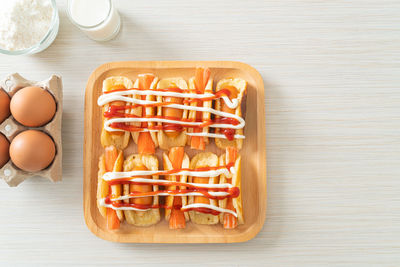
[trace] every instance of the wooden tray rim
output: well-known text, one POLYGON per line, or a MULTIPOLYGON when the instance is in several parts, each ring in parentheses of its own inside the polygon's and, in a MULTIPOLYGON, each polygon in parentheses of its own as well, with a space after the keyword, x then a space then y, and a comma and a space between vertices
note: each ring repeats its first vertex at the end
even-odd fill
POLYGON ((266 141, 265 134, 266 130, 265 115, 265 104, 264 102, 265 96, 263 79, 258 71, 248 64, 237 61, 117 61, 102 64, 93 71, 89 77, 85 90, 84 117, 84 140, 83 163, 85 162, 91 142, 87 142, 87 130, 92 129, 92 120, 87 121, 87 112, 91 112, 88 108, 87 104, 98 76, 112 69, 137 66, 144 68, 183 68, 201 66, 206 66, 214 68, 234 68, 248 71, 255 81, 257 86, 257 114, 262 114, 262 116, 258 116, 257 123, 257 133, 263 133, 257 135, 257 143, 264 149, 260 149, 260 162, 258 174, 262 176, 260 181, 263 186, 260 189, 260 195, 266 198, 260 200, 260 207, 259 214, 261 221, 255 227, 234 236, 234 239, 206 242, 197 239, 202 238, 193 238, 193 240, 183 242, 170 240, 155 241, 151 242, 146 240, 137 240, 133 241, 122 236, 112 235, 98 227, 90 214, 90 201, 86 201, 85 195, 86 189, 90 187, 89 183, 90 179, 85 179, 88 169, 87 165, 83 164, 83 206, 85 222, 88 228, 95 236, 108 241, 120 243, 215 243, 233 243, 246 242, 256 237, 263 227, 265 223, 267 203, 267 185, 266 154, 266 141))

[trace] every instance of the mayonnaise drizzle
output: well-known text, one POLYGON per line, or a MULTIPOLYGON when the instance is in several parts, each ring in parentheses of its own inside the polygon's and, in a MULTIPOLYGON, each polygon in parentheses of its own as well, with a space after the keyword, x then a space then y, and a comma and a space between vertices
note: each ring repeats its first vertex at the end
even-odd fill
MULTIPOLYGON (((116 172, 107 172, 102 176, 103 180, 108 181, 124 178, 128 178, 133 177, 129 181, 133 181, 137 182, 146 183, 153 181, 155 181, 158 183, 168 183, 171 181, 165 180, 155 180, 147 178, 133 178, 138 176, 159 175, 163 173, 162 171, 141 170, 143 171, 116 172)), ((166 175, 186 175, 196 177, 216 177, 223 174, 229 178, 233 176, 231 175, 236 172, 235 168, 231 166, 230 170, 223 168, 215 170, 202 171, 188 170, 182 170, 178 172, 173 173, 169 173, 166 175)), ((211 185, 215 188, 226 188, 229 184, 198 184, 186 183, 193 185, 201 187, 201 185, 204 187, 210 187, 211 185)))
MULTIPOLYGON (((132 97, 124 96, 129 94, 146 95, 171 96, 185 98, 196 98, 198 99, 211 97, 216 95, 209 93, 200 94, 190 93, 169 92, 152 90, 141 90, 131 89, 133 90, 119 91, 101 95, 98 100, 98 105, 102 106, 114 101, 120 101, 142 105, 155 104, 159 103, 156 101, 137 99, 132 97)), ((173 108, 210 113, 222 117, 226 117, 235 119, 240 122, 238 125, 226 124, 212 124, 207 127, 218 128, 241 129, 245 127, 245 120, 240 116, 206 107, 201 107, 172 103, 167 106, 173 108)), ((202 122, 186 122, 178 120, 174 120, 159 118, 113 118, 104 121, 104 129, 109 132, 119 132, 121 129, 110 127, 111 123, 151 122, 155 122, 179 124, 198 126, 204 123, 202 122)), ((202 136, 214 138, 221 138, 228 139, 224 134, 207 133, 209 132, 191 133, 185 132, 186 135, 193 136, 202 136)), ((230 109, 236 108, 239 102, 238 98, 230 100, 226 95, 221 97, 230 109)), ((245 139, 244 135, 235 134, 233 138, 240 139, 245 139)), ((150 130, 144 129, 137 132, 158 132, 158 130, 150 130)))
MULTIPOLYGON (((208 93, 199 94, 193 93, 187 93, 171 92, 152 90, 145 90, 129 89, 131 90, 118 91, 105 94, 101 95, 98 100, 98 105, 101 106, 114 101, 125 101, 123 95, 146 95, 165 96, 169 96, 183 98, 192 98, 199 99, 210 98, 214 98, 216 94, 208 93)), ((218 98, 222 98, 227 106, 232 109, 235 109, 239 103, 239 99, 237 98, 231 100, 226 96, 221 96, 218 98)))
MULTIPOLYGON (((208 127, 223 128, 229 128, 239 129, 245 127, 245 120, 241 117, 235 114, 219 111, 212 108, 204 107, 198 107, 173 103, 168 105, 169 108, 174 108, 179 109, 196 111, 203 112, 208 112, 221 117, 226 117, 235 119, 239 121, 239 125, 223 124, 213 124, 208 127), (226 127, 224 125, 229 125, 226 127)), ((154 104, 158 103, 157 101, 143 100, 138 99, 134 98, 124 97, 124 99, 117 100, 119 101, 130 102, 136 104, 154 104)), ((141 121, 138 119, 142 119, 147 121, 151 118, 123 118, 126 119, 130 119, 129 123, 130 122, 135 121, 141 121)), ((192 125, 198 125, 203 122, 199 122, 192 125)), ((177 125, 178 121, 171 120, 177 125)), ((188 122, 182 122, 182 124, 186 124, 188 122)), ((161 122, 159 118, 156 120, 161 122)))
MULTIPOLYGON (((155 192, 154 194, 148 195, 134 196, 126 195, 114 198, 110 198, 111 201, 116 201, 129 199, 136 198, 140 198, 158 196, 204 196, 204 194, 197 192, 191 192, 183 193, 173 194, 166 192, 155 192)), ((217 197, 222 197, 227 196, 230 194, 227 192, 208 192, 209 195, 217 197)))
MULTIPOLYGON (((111 127, 109 126, 113 123, 128 122, 144 122, 148 121, 163 122, 167 122, 177 124, 189 124, 189 122, 184 122, 173 120, 166 119, 150 118, 112 118, 104 122, 104 129, 109 132, 116 132, 121 131, 120 129, 111 127)), ((213 138, 221 138, 228 139, 224 134, 220 134, 205 132, 195 133, 191 133, 184 131, 185 134, 189 136, 203 136, 213 138)), ((229 124, 215 124, 208 127, 217 127, 218 125, 222 128, 230 128, 237 129, 236 126, 229 124)), ((144 129, 136 132, 157 132, 160 130, 153 129, 155 130, 149 129, 144 129)), ((240 139, 245 139, 244 135, 235 134, 233 138, 240 139)), ((203 122, 190 122, 193 123, 197 123, 199 126, 203 122)))
POLYGON ((99 199, 99 205, 105 207, 110 208, 114 210, 125 210, 142 211, 147 211, 151 209, 140 209, 133 207, 115 207, 114 205, 110 204, 106 204, 105 202, 105 198, 101 199, 99 199))
MULTIPOLYGON (((182 186, 189 185, 201 188, 205 188, 222 189, 232 188, 234 187, 233 185, 228 183, 224 184, 210 184, 198 183, 194 183, 184 182, 182 186)), ((138 183, 142 183, 159 184, 164 184, 168 185, 173 181, 165 180, 159 180, 147 178, 132 178, 127 181, 130 181, 138 183)))
MULTIPOLYGON (((184 125, 198 126, 203 124, 203 122, 193 122, 187 121, 175 120, 160 118, 113 118, 107 120, 104 125, 107 131, 108 128, 116 130, 115 129, 110 127, 111 123, 126 122, 153 122, 170 123, 184 125)), ((244 127, 244 120, 242 123, 237 125, 227 124, 212 124, 207 127, 220 128, 241 129, 244 127)), ((121 131, 119 130, 117 129, 117 131, 121 131)))
MULTIPOLYGON (((213 138, 225 138, 226 140, 226 136, 224 134, 208 133, 204 132, 196 133, 190 133, 186 132, 186 135, 193 136, 205 136, 213 138)), ((234 137, 236 139, 245 139, 245 136, 243 135, 235 134, 234 137)))
MULTIPOLYGON (((229 213, 236 217, 237 217, 237 213, 231 210, 218 207, 210 204, 198 203, 193 203, 195 204, 191 204, 183 206, 182 206, 181 210, 184 211, 188 209, 195 208, 206 208, 214 210, 223 213, 229 213)), ((148 208, 150 209, 140 209, 133 207, 116 207, 111 204, 106 204, 105 202, 105 198, 101 198, 103 199, 99 199, 99 203, 101 207, 102 206, 116 210, 124 210, 143 211, 147 211, 152 209, 148 208)))
MULTIPOLYGON (((139 183, 162 184, 167 185, 174 181, 136 177, 139 176, 160 175, 165 171, 137 170, 139 171, 121 172, 108 172, 104 174, 102 178, 107 181, 117 180, 123 178, 131 178, 126 180, 139 183)), ((187 170, 183 170, 166 174, 167 175, 186 175, 196 177, 215 177, 223 174, 230 178, 236 171, 235 167, 231 167, 230 169, 222 167, 221 169, 205 171, 187 170)), ((229 213, 237 217, 237 214, 231 210, 225 209, 208 204, 196 203, 182 206, 182 210, 193 208, 206 208, 225 213, 229 213)), ((194 183, 185 182, 184 185, 193 186, 200 188, 227 189, 234 187, 233 185, 228 183, 222 184, 216 184, 194 183)), ((99 205, 117 210, 147 211, 151 209, 140 209, 132 207, 116 207, 111 204, 105 204, 105 198, 99 199, 99 205)), ((175 194, 171 194, 164 192, 160 192, 155 195, 162 196, 167 196, 171 195, 178 196, 202 196, 204 195, 198 192, 194 192, 175 194)), ((131 198, 146 197, 148 196, 132 196, 127 195, 114 198, 110 201, 126 200, 131 198)), ((226 192, 209 192, 207 193, 213 196, 226 196, 230 194, 226 192)))
POLYGON ((214 206, 210 204, 198 203, 193 203, 195 204, 191 204, 183 206, 182 206, 181 210, 184 211, 188 209, 195 208, 206 208, 210 209, 223 213, 229 213, 236 217, 237 217, 237 213, 231 210, 222 208, 215 206, 214 206))

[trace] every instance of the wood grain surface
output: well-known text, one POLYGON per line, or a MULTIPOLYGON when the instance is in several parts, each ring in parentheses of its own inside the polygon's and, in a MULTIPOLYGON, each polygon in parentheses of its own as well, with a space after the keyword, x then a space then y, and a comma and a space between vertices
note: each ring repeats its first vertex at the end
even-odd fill
POLYGON ((0 183, 0 266, 69 266, 73 265, 122 266, 141 264, 171 266, 178 263, 244 266, 398 266, 400 262, 400 52, 400 2, 396 0, 358 0, 348 1, 302 0, 238 1, 229 0, 193 2, 181 0, 115 1, 123 20, 122 31, 116 39, 106 43, 97 43, 88 39, 67 20, 65 0, 58 0, 61 22, 59 35, 52 46, 39 55, 20 57, 0 56, 0 73, 2 77, 17 71, 29 79, 42 80, 54 73, 62 75, 64 84, 63 141, 63 182, 55 184, 39 178, 26 181, 16 188, 10 188, 4 183, 0 183), (233 60, 245 62, 255 67, 264 78, 266 101, 268 204, 265 227, 256 238, 244 244, 187 245, 118 244, 100 240, 85 227, 82 205, 83 106, 85 85, 91 72, 102 63, 122 60, 233 60))
MULTIPOLYGON (((267 195, 266 190, 266 164, 265 117, 264 88, 261 76, 255 69, 244 63, 228 61, 123 61, 102 64, 92 73, 86 86, 85 99, 84 162, 83 185, 84 195, 83 200, 85 221, 89 229, 96 235, 106 240, 128 243, 230 243, 247 241, 255 237, 262 228, 265 221, 267 195), (197 66, 206 66, 210 68, 211 77, 214 81, 213 89, 223 79, 232 77, 244 79, 247 83, 246 108, 243 112, 246 119, 245 135, 246 139, 240 153, 242 157, 241 172, 243 180, 241 189, 245 221, 243 225, 231 230, 225 230, 221 226, 197 225, 189 221, 185 229, 176 231, 169 229, 168 224, 164 219, 163 212, 161 222, 151 227, 135 227, 124 222, 118 231, 111 231, 107 229, 106 222, 98 210, 97 199, 97 190, 99 165, 97 159, 105 152, 100 142, 100 137, 103 125, 101 110, 97 103, 103 89, 103 82, 106 78, 114 76, 123 76, 134 82, 140 73, 153 73, 161 80, 166 78, 181 77, 187 81, 193 76, 197 66)), ((216 147, 214 138, 210 138, 210 143, 206 147, 205 151, 214 153, 219 156, 226 152, 216 147)), ((129 155, 137 153, 137 147, 131 139, 129 146, 124 149, 125 160, 129 155)), ((159 170, 163 169, 162 149, 156 148, 156 154, 159 164, 159 170)), ((200 152, 185 146, 185 152, 191 159, 200 152)))

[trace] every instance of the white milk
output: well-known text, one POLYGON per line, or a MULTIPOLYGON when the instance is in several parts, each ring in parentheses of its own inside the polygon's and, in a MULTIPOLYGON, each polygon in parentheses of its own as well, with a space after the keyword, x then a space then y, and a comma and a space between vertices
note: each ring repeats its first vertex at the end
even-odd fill
POLYGON ((111 0, 69 0, 68 5, 68 11, 71 21, 78 27, 90 38, 97 41, 106 41, 115 37, 119 33, 121 21, 120 17, 111 0))

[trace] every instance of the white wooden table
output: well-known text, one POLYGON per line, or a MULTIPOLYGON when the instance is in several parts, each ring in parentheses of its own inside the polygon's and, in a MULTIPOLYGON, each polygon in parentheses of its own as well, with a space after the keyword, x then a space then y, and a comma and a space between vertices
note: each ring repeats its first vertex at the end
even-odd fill
POLYGON ((123 18, 122 32, 115 40, 105 43, 97 43, 88 39, 70 23, 66 15, 66 1, 58 0, 61 22, 59 36, 51 47, 38 55, 23 57, 0 56, 0 78, 16 71, 30 79, 42 80, 54 73, 62 75, 64 84, 63 139, 64 156, 63 181, 55 185, 41 178, 28 180, 16 188, 9 188, 3 181, 0 185, 0 266, 29 265, 70 266, 74 264, 125 266, 141 264, 210 264, 292 266, 357 265, 394 266, 400 263, 400 1, 321 1, 273 1, 177 1, 115 1, 123 18), (266 86, 268 181, 268 207, 266 224, 258 236, 248 243, 225 245, 114 244, 101 240, 88 231, 84 223, 82 205, 82 161, 84 89, 89 74, 101 63, 121 60, 236 60, 248 63, 260 71, 266 86))

